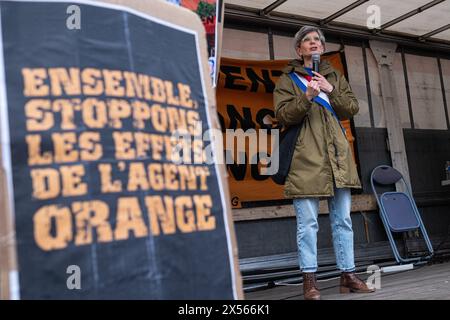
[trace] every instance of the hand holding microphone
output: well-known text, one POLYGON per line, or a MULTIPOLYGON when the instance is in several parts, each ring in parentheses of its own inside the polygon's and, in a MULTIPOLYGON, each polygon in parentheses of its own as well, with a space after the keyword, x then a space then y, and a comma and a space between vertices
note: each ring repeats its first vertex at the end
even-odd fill
POLYGON ((318 83, 320 90, 321 90, 328 94, 332 92, 334 88, 326 79, 326 78, 319 73, 320 55, 319 53, 313 53, 312 55, 313 73, 314 75, 312 79, 318 83))
MULTIPOLYGON (((307 98, 311 101, 314 98, 320 94, 320 90, 321 90, 319 81, 315 78, 317 77, 315 75, 309 83, 308 82, 306 93, 307 98)), ((320 54, 318 53, 313 53, 312 56, 313 72, 318 74, 319 68, 320 58, 320 54)))
POLYGON ((314 75, 314 76, 311 81, 316 81, 318 84, 320 89, 326 93, 328 94, 332 92, 334 88, 334 86, 329 83, 325 77, 318 73, 313 71, 314 75))

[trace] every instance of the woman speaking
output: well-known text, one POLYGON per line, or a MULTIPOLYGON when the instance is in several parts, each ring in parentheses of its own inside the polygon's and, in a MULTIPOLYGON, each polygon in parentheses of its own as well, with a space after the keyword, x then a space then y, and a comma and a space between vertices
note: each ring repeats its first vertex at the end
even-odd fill
POLYGON ((338 269, 342 271, 340 282, 340 292, 373 292, 355 274, 352 221, 350 216, 351 200, 350 188, 361 188, 356 168, 345 132, 339 120, 351 118, 359 111, 358 103, 346 79, 325 61, 319 63, 319 72, 313 72, 313 55, 323 54, 325 47, 325 39, 321 30, 312 26, 304 26, 295 34, 294 47, 300 59, 290 61, 277 83, 274 92, 274 102, 276 117, 283 126, 302 126, 294 147, 294 151, 288 175, 286 179, 284 193, 287 198, 292 198, 297 220, 297 241, 300 268, 303 274, 303 282, 304 298, 310 300, 320 299, 320 293, 316 283, 317 259, 317 239, 319 198, 327 198, 329 209, 333 243, 338 269))

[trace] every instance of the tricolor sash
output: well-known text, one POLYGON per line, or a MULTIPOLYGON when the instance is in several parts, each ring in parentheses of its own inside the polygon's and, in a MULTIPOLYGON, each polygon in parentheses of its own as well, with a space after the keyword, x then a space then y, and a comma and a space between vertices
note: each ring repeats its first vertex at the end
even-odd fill
MULTIPOLYGON (((328 96, 325 93, 321 91, 318 96, 314 97, 313 101, 317 103, 327 109, 334 116, 341 128, 344 134, 344 136, 346 136, 346 132, 341 123, 338 117, 330 103, 328 96)), ((293 71, 289 73, 290 78, 294 81, 294 82, 300 89, 302 92, 306 93, 307 86, 308 82, 303 76, 299 75, 293 71)))

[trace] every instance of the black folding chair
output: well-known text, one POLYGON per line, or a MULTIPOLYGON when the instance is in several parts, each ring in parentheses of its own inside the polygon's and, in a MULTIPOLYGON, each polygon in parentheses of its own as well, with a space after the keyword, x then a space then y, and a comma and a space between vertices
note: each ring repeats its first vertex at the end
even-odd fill
POLYGON ((432 245, 427 233, 412 195, 411 190, 400 172, 390 166, 382 165, 377 167, 372 171, 371 178, 371 183, 372 189, 380 209, 380 215, 385 228, 386 232, 395 257, 398 263, 408 263, 422 261, 430 259, 434 254, 432 245), (402 257, 399 252, 392 233, 398 233, 420 229, 427 247, 429 254, 422 256, 407 258, 402 257), (403 183, 407 192, 385 192, 380 194, 377 192, 376 185, 393 185, 400 181, 403 183))

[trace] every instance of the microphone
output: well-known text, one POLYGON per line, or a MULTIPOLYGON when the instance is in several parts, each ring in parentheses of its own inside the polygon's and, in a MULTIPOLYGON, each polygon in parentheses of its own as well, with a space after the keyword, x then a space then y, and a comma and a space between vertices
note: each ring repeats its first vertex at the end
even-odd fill
POLYGON ((312 55, 312 59, 313 71, 317 72, 318 74, 319 70, 320 56, 320 54, 318 53, 313 53, 312 55))

